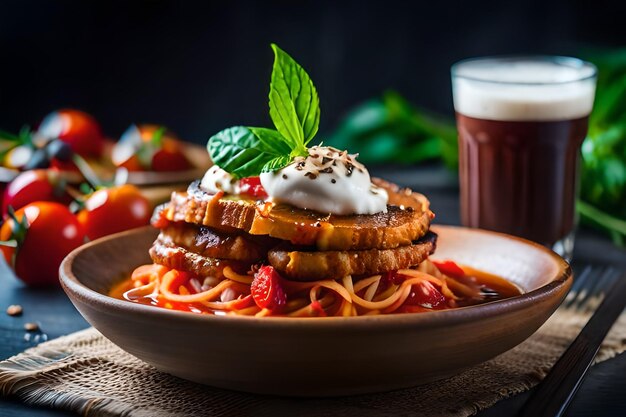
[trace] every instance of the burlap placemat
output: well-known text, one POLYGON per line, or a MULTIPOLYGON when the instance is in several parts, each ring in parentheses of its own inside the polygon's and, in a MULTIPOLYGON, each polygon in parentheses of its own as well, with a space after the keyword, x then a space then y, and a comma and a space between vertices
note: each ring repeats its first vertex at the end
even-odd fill
MULTIPOLYGON (((560 309, 536 334, 514 349, 450 379, 424 386, 387 393, 328 399, 304 399, 272 397, 239 393, 199 385, 164 374, 121 350, 92 328, 42 344, 0 363, 0 393, 5 396, 13 396, 28 404, 71 410, 87 416, 151 416, 282 415, 316 416, 320 415, 375 416, 389 415, 466 416, 486 408, 507 397, 526 390, 537 384, 587 321, 589 314, 560 309)), ((613 327, 595 361, 606 360, 626 350, 626 312, 613 327)))

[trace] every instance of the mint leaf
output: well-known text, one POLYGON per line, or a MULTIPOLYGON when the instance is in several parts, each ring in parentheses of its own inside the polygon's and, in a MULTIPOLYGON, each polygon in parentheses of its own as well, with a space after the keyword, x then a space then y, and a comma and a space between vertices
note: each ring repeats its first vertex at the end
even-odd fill
POLYGON ((307 72, 287 54, 276 45, 271 44, 275 57, 271 79, 269 99, 270 116, 276 128, 289 142, 292 148, 292 156, 301 155, 307 155, 306 144, 314 137, 318 130, 320 117, 319 98, 316 90, 307 72))
POLYGON ((282 136, 278 132, 262 128, 249 128, 242 126, 236 126, 220 131, 209 139, 207 146, 211 158, 216 165, 228 172, 236 178, 243 178, 259 175, 267 164, 279 157, 288 157, 287 164, 291 159, 289 155, 289 147, 282 136))

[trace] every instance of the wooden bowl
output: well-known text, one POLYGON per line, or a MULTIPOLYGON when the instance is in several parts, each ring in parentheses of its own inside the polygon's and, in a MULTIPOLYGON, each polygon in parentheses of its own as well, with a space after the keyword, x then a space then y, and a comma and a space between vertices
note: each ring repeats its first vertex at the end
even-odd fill
POLYGON ((449 259, 507 277, 525 291, 523 295, 482 305, 432 313, 353 317, 309 318, 264 318, 199 315, 131 303, 104 295, 115 282, 124 278, 138 265, 150 262, 147 251, 158 232, 149 228, 138 229, 103 238, 78 248, 65 259, 60 269, 62 286, 80 313, 95 327, 114 343, 131 354, 165 372, 182 378, 217 387, 256 393, 297 396, 334 396, 377 392, 413 386, 450 376, 468 367, 485 361, 516 346, 539 328, 561 303, 572 283, 571 268, 562 258, 545 248, 522 239, 487 231, 445 226, 432 228, 440 235, 436 258, 449 259))

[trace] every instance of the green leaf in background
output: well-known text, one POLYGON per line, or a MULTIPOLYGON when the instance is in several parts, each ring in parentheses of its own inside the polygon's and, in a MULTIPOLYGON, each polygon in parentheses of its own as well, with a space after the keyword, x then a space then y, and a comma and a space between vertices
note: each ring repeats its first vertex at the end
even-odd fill
MULTIPOLYGON (((285 144, 281 144, 276 140, 277 136, 261 134, 264 137, 262 141, 250 128, 242 126, 236 126, 220 131, 209 139, 207 146, 210 155, 214 163, 237 178, 241 178, 260 175, 259 174, 267 163, 281 156, 286 156, 282 152, 285 144)), ((255 128, 258 134, 260 130, 255 128)))
POLYGON ((626 245, 626 161, 626 48, 616 50, 589 51, 583 56, 598 67, 598 76, 594 108, 589 120, 589 133, 582 147, 580 200, 577 206, 583 222, 610 233, 615 244, 626 245))
POLYGON ((0 129, 0 160, 4 159, 8 152, 17 147, 24 145, 30 147, 34 147, 32 140, 33 133, 28 125, 24 125, 20 130, 17 135, 11 133, 0 129))
POLYGON ((303 156, 307 155, 306 145, 315 135, 319 129, 320 111, 318 94, 310 78, 304 69, 287 54, 276 45, 272 44, 275 57, 271 79, 269 99, 270 113, 271 118, 278 132, 291 142, 294 153, 303 156))
MULTIPOLYGON (((626 231, 624 227, 626 220, 626 48, 614 50, 592 51, 582 56, 598 67, 598 78, 594 108, 589 120, 589 133, 582 147, 580 200, 577 205, 582 221, 608 233, 618 245, 626 246, 626 231)), ((363 163, 402 163, 415 164, 428 160, 441 160, 451 169, 458 168, 458 147, 456 130, 453 121, 438 118, 414 107, 395 92, 387 92, 380 98, 370 100, 358 106, 345 117, 326 142, 341 149, 358 149, 363 163)))
POLYGON ((441 159, 453 170, 458 164, 457 138, 456 129, 452 121, 439 118, 414 108, 411 104, 394 91, 389 91, 380 99, 369 100, 356 108, 348 114, 328 140, 329 144, 341 149, 358 149, 361 161, 365 163, 418 163, 426 160, 441 159))

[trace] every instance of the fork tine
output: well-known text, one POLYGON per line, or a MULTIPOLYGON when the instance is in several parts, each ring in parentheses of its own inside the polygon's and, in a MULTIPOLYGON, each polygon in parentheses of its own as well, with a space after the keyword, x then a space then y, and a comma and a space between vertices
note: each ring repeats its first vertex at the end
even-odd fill
POLYGON ((603 289, 599 285, 601 281, 603 281, 609 272, 609 270, 603 267, 596 268, 595 274, 590 274, 583 286, 579 291, 571 307, 578 309, 582 308, 587 300, 600 289, 603 289))
POLYGON ((579 307, 585 312, 591 312, 595 310, 606 296, 606 289, 612 287, 612 283, 617 279, 615 278, 619 275, 619 271, 611 267, 609 267, 599 280, 597 285, 595 289, 579 307))
POLYGON ((574 282, 563 303, 563 307, 569 308, 572 304, 583 287, 583 283, 585 283, 590 275, 592 270, 593 269, 591 265, 587 265, 584 269, 579 276, 575 277, 574 282))

